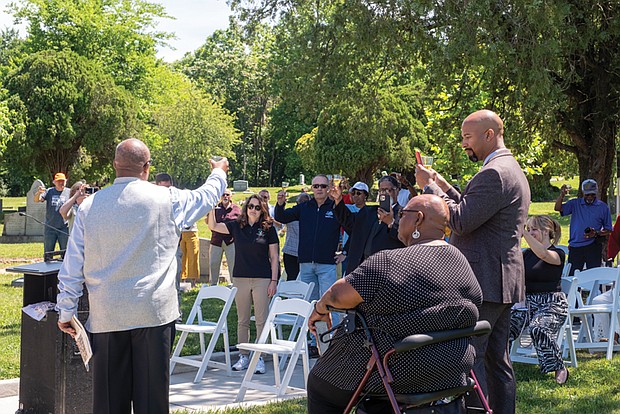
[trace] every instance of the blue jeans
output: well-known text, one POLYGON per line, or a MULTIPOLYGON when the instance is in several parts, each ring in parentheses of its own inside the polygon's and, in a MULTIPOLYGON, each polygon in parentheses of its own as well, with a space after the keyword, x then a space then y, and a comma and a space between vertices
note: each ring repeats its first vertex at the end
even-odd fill
MULTIPOLYGON (((337 278, 335 264, 324 264, 312 262, 307 263, 300 263, 300 268, 297 280, 307 283, 313 282, 315 285, 310 300, 318 300, 332 284, 336 282, 337 278)), ((339 324, 339 314, 335 313, 332 313, 332 321, 333 325, 339 324)), ((316 338, 311 334, 311 343, 314 347, 316 344, 316 338)))
POLYGON ((67 246, 68 238, 68 229, 65 225, 65 228, 61 229, 53 229, 45 226, 44 233, 44 253, 49 252, 55 251, 55 247, 57 240, 59 245, 59 250, 65 250, 67 246))

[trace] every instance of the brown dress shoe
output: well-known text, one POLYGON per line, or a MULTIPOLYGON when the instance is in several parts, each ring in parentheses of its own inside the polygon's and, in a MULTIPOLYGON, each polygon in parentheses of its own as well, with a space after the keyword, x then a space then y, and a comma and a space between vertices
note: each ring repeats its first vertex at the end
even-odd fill
POLYGON ((559 385, 565 384, 568 379, 569 375, 569 372, 566 367, 562 367, 562 368, 556 371, 555 373, 555 377, 556 383, 561 384, 559 385))

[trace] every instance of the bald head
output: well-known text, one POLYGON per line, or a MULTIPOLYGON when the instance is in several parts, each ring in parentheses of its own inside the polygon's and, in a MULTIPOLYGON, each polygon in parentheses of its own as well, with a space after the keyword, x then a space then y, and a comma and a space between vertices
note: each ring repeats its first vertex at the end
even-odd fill
POLYGON ((480 110, 471 114, 463 121, 463 125, 466 123, 472 123, 476 125, 479 129, 486 130, 490 129, 494 131, 495 136, 503 138, 504 129, 502 120, 497 114, 492 111, 488 110, 480 110))
POLYGON ((422 194, 412 198, 407 205, 406 209, 418 210, 424 213, 425 225, 435 229, 440 230, 442 235, 446 225, 448 224, 449 218, 449 210, 447 205, 443 199, 433 194, 422 194))
POLYGON ((118 177, 138 177, 144 179, 148 179, 148 171, 150 167, 150 152, 147 146, 142 141, 132 138, 123 141, 117 146, 115 154, 114 165, 118 177))
POLYGON ((503 122, 499 116, 492 111, 488 110, 480 110, 471 114, 463 121, 461 130, 462 140, 462 146, 472 161, 476 162, 484 159, 490 154, 496 150, 504 147, 504 142, 503 137, 504 131, 503 122))

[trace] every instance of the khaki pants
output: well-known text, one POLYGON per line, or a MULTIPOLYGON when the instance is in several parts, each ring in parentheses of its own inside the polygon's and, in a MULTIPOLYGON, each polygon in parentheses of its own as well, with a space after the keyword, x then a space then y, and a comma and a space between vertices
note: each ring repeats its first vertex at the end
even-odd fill
POLYGON ((220 247, 212 244, 210 246, 210 280, 212 285, 217 285, 220 274, 222 257, 225 253, 228 266, 229 276, 227 282, 229 285, 231 282, 235 257, 235 249, 233 241, 228 246, 224 241, 220 247))
POLYGON ((181 235, 180 245, 182 253, 182 265, 181 278, 182 280, 189 279, 196 281, 200 278, 199 261, 199 240, 197 232, 189 231, 184 231, 181 235))
MULTIPOLYGON (((256 332, 257 338, 260 336, 265 324, 269 311, 269 305, 270 299, 268 296, 268 289, 270 282, 270 278, 233 278, 233 286, 238 288, 235 300, 237 309, 238 321, 237 335, 238 343, 246 343, 250 342, 250 327, 251 305, 254 304, 254 311, 256 326, 256 332)), ((249 355, 249 351, 240 350, 241 354, 249 355)))

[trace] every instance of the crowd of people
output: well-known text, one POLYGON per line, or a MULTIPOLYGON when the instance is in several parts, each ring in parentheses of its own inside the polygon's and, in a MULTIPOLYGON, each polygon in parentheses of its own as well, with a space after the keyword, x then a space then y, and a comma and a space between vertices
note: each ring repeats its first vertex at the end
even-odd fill
MULTIPOLYGON (((528 182, 513 154, 505 147, 503 122, 496 113, 486 110, 471 113, 462 123, 462 147, 472 161, 483 165, 462 191, 431 168, 418 163, 412 175, 394 173, 378 179, 380 206, 367 204, 372 188, 360 181, 348 188, 321 174, 312 178, 311 193, 302 192, 289 207, 287 191, 279 191, 275 205, 270 205, 268 190, 249 196, 240 206, 232 202, 226 179, 228 160, 210 160, 212 172, 200 189, 177 190, 168 174, 157 174, 154 187, 149 181, 150 153, 144 142, 130 138, 117 146, 114 162, 117 177, 112 185, 88 197, 86 183, 75 183, 67 200, 60 200, 67 179, 60 173, 55 176, 55 187, 37 192, 37 201, 46 201, 52 214, 60 209, 61 221, 73 220, 68 242, 53 228, 65 229, 50 219, 45 249, 53 249, 52 239, 68 249, 59 276, 59 329, 75 335, 70 323, 84 284, 89 293, 90 315, 86 327, 93 335, 94 413, 124 412, 147 413, 168 412, 168 359, 175 323, 180 317, 178 279, 198 281, 196 221, 204 217, 211 232, 210 284, 220 283, 222 256, 226 255, 231 284, 237 288, 238 342, 249 342, 251 308, 255 314, 257 338, 261 333, 281 274, 278 230, 287 229, 282 251, 286 278, 315 283, 311 298, 317 302, 308 324, 312 332, 318 320, 337 326, 339 316, 329 308, 358 308, 372 325, 380 352, 386 352, 395 341, 413 333, 463 328, 485 319, 491 326, 491 333, 468 341, 455 340, 429 350, 410 351, 393 363, 394 388, 397 393, 424 392, 461 385, 472 368, 495 413, 515 413, 516 386, 508 346, 527 325, 534 341, 542 372, 554 372, 557 383, 564 384, 569 376, 555 338, 566 317, 568 304, 559 284, 566 256, 557 246, 560 236, 559 222, 548 216, 527 217, 531 197, 528 182), (522 236, 530 248, 521 250, 522 236), (343 278, 338 277, 337 267, 341 262, 343 278), (411 184, 414 178, 421 194, 411 184)), ((308 408, 311 413, 342 412, 361 378, 370 355, 361 333, 348 334, 338 327, 328 349, 319 359, 308 380, 308 408)), ((596 197, 597 183, 587 179, 582 186, 584 197, 563 202, 567 190, 563 187, 555 208, 563 215, 571 215, 570 261, 574 270, 601 264, 602 244, 596 242, 611 233, 609 253, 615 255, 620 248, 620 227, 612 233, 609 208, 596 197)), ((232 369, 247 370, 250 355, 242 352, 232 369)), ((367 390, 380 393, 381 381, 373 375, 367 390)), ((315 334, 310 336, 308 353, 318 357, 315 334)), ((469 406, 482 406, 473 396, 466 401, 469 406)), ((256 367, 257 374, 266 372, 262 359, 256 367)))

